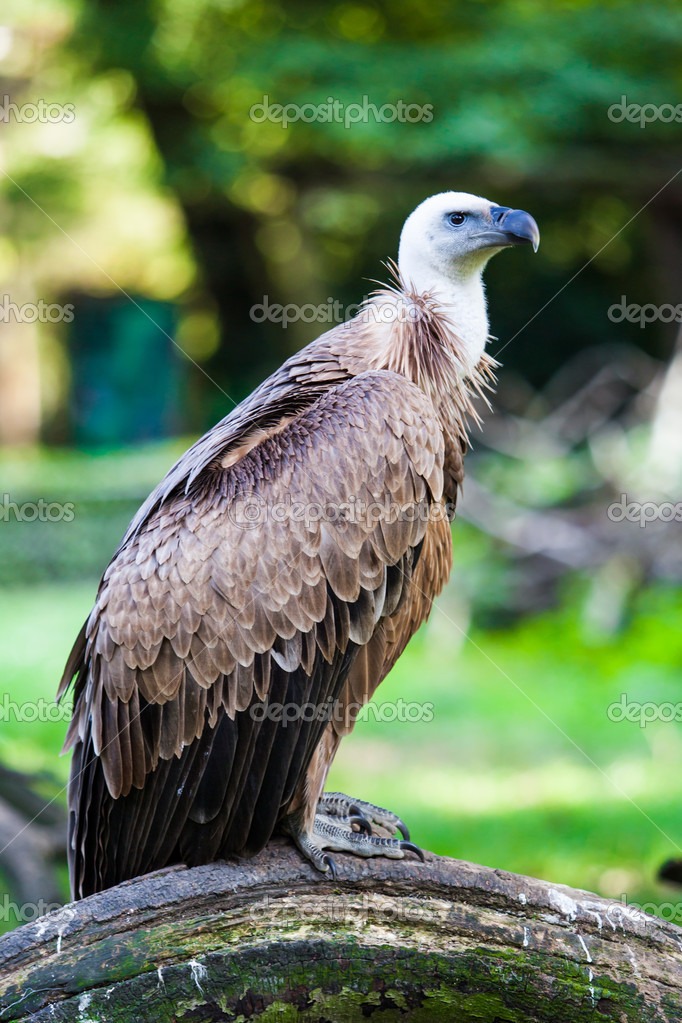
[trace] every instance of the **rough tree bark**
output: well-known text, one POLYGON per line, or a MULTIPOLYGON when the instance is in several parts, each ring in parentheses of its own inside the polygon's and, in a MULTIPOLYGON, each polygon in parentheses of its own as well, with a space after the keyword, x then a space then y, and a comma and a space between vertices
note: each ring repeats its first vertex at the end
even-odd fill
POLYGON ((0 938, 0 1021, 34 1020, 38 1023, 114 1023, 266 1020, 341 1023, 375 1017, 380 1021, 481 1021, 485 1023, 549 1023, 591 1021, 682 1021, 682 930, 628 907, 555 884, 427 854, 426 865, 413 860, 365 862, 339 854, 337 881, 319 876, 288 845, 276 843, 249 862, 174 869, 125 883, 0 938))

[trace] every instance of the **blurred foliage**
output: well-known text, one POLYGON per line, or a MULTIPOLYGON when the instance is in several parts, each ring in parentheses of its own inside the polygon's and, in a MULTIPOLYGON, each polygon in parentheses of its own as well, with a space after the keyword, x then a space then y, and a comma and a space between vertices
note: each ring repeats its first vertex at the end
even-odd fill
MULTIPOLYGON (((669 102, 679 93, 682 13, 676 4, 599 3, 470 2, 424 6, 413 3, 292 4, 171 0, 149 4, 134 2, 86 6, 77 44, 95 66, 129 68, 166 164, 166 178, 182 205, 208 289, 215 298, 223 326, 224 344, 207 366, 236 398, 260 377, 262 360, 273 363, 319 331, 318 325, 292 327, 288 339, 276 325, 261 336, 241 317, 239 306, 261 302, 264 292, 283 302, 357 301, 359 279, 381 276, 379 261, 394 253, 403 216, 428 193, 452 187, 495 196, 506 204, 529 207, 541 223, 544 240, 539 260, 498 261, 490 267, 494 331, 506 340, 586 262, 605 246, 581 280, 557 298, 554 308, 505 351, 505 361, 537 384, 543 381, 577 348, 624 335, 606 320, 606 308, 625 290, 631 295, 664 293, 672 278, 658 275, 656 213, 666 224, 666 238, 680 229, 680 188, 664 192, 648 217, 613 237, 679 168, 679 136, 672 125, 612 123, 606 111, 625 94, 642 102, 669 102), (266 96, 279 103, 371 102, 431 104, 434 118, 428 123, 379 123, 372 118, 347 128, 339 123, 254 123, 248 112, 266 96), (220 228, 230 237, 239 258, 218 249, 220 228), (256 346, 239 344, 244 334, 258 335, 256 346)), ((636 338, 660 355, 670 349, 671 332, 636 338)))
POLYGON ((137 448, 133 451, 104 453, 94 456, 74 451, 49 449, 28 454, 25 449, 0 455, 0 470, 5 492, 19 509, 18 513, 7 503, 0 511, 4 516, 0 533, 0 584, 8 585, 20 580, 25 584, 64 579, 97 579, 116 548, 131 519, 152 488, 187 445, 177 440, 165 444, 137 448), (54 521, 34 522, 20 510, 27 505, 37 505, 42 495, 45 505, 55 505, 54 521))
MULTIPOLYGON (((562 0, 550 7, 538 0, 462 0, 453 4, 347 2, 332 4, 210 0, 8 0, 3 11, 7 44, 0 70, 6 93, 19 103, 42 97, 75 104, 72 123, 5 125, 0 159, 2 206, 0 276, 48 298, 77 289, 100 297, 123 290, 181 306, 175 342, 237 401, 289 352, 320 332, 320 324, 255 324, 248 313, 266 295, 283 302, 357 302, 383 272, 379 261, 394 253, 404 215, 428 193, 453 187, 489 195, 506 204, 530 208, 542 226, 543 244, 536 260, 527 254, 494 261, 489 272, 493 329, 506 345, 503 361, 537 386, 578 349, 611 340, 632 342, 660 358, 669 355, 673 328, 610 323, 606 310, 625 293, 630 301, 673 301, 679 276, 682 209, 679 181, 665 186, 680 165, 677 124, 613 122, 606 112, 623 97, 638 103, 674 103, 680 94, 682 11, 675 2, 562 0), (293 123, 257 122, 249 113, 267 95, 272 103, 415 103, 433 107, 429 122, 293 123)), ((57 436, 69 384, 63 329, 41 330, 43 408, 57 436)), ((188 426, 204 428, 231 408, 230 400, 193 366, 186 407, 188 426)))
MULTIPOLYGON (((612 323, 607 309, 619 301, 673 303, 679 299, 682 218, 679 124, 613 122, 607 112, 617 102, 676 103, 682 94, 682 10, 677 2, 621 0, 491 0, 294 3, 252 0, 5 0, 0 21, 0 98, 74 104, 75 118, 67 123, 2 123, 0 141, 0 290, 17 301, 73 301, 103 390, 79 389, 79 336, 66 323, 0 327, 0 440, 66 442, 77 434, 79 394, 104 406, 97 453, 28 446, 0 450, 0 491, 19 504, 40 500, 74 504, 71 522, 0 522, 0 650, 5 694, 22 701, 51 699, 73 638, 92 604, 96 581, 139 503, 186 445, 184 440, 114 451, 109 409, 131 420, 141 394, 170 390, 182 416, 166 427, 195 433, 212 424, 286 356, 325 329, 320 323, 257 324, 249 311, 262 302, 355 304, 385 272, 380 261, 395 254, 403 217, 427 194, 453 187, 531 210, 544 235, 539 254, 519 252, 493 260, 487 275, 492 326, 503 363, 495 414, 477 434, 455 532, 455 571, 436 610, 378 694, 378 701, 433 701, 434 720, 408 724, 369 717, 342 746, 329 783, 403 812, 417 841, 435 850, 636 900, 672 898, 653 880, 657 866, 681 846, 678 724, 611 723, 605 711, 624 692, 640 700, 676 700, 679 684, 680 551, 675 525, 618 531, 606 518, 606 506, 625 490, 642 498, 678 494, 682 475, 682 351, 671 361, 675 325, 612 323), (267 96, 274 103, 415 103, 433 106, 433 119, 419 123, 258 123, 248 113, 267 96), (161 347, 145 362, 147 332, 160 310, 161 347), (130 306, 121 337, 107 312, 130 306)), ((57 759, 65 721, 1 721, 0 761, 26 772, 56 770, 64 783, 68 764, 57 759)))

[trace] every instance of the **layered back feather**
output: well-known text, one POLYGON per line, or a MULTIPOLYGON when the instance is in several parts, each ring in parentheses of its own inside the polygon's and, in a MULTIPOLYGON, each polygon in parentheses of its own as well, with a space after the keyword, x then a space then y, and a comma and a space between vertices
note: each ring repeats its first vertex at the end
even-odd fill
POLYGON ((102 578, 95 605, 69 658, 59 691, 62 695, 75 677, 74 711, 65 746, 74 748, 69 793, 69 861, 76 898, 180 859, 194 864, 227 855, 256 853, 288 814, 301 813, 310 821, 340 736, 349 730, 356 715, 347 710, 367 700, 425 617, 447 577, 451 561, 449 519, 432 511, 454 503, 462 478, 468 419, 476 419, 473 400, 491 384, 494 362, 486 359, 466 377, 455 331, 433 298, 409 293, 399 280, 373 295, 355 319, 331 330, 293 357, 181 457, 137 513, 102 578), (306 506, 347 505, 351 495, 370 503, 386 499, 419 512, 409 517, 350 520, 276 520, 270 511, 293 499, 306 506), (320 713, 285 725, 270 714, 274 705, 306 706, 310 702, 320 713), (236 521, 235 508, 246 499, 257 501, 269 513, 255 524, 236 521))

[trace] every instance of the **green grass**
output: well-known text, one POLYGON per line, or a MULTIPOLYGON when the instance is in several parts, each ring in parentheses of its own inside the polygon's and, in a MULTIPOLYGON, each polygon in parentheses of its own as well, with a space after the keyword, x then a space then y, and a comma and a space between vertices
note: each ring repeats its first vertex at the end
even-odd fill
POLYGON ((12 767, 29 772, 48 770, 65 782, 68 775, 68 757, 58 757, 65 734, 67 714, 54 704, 54 695, 72 644, 94 600, 96 583, 68 585, 44 585, 6 590, 0 595, 0 662, 3 666, 3 679, 0 698, 0 760, 12 767), (34 712, 25 709, 18 715, 8 701, 20 706, 36 703, 40 704, 39 719, 34 721, 22 719, 34 712))
MULTIPOLYGON (((392 807, 409 822, 414 840, 437 852, 574 885, 632 901, 675 901, 675 895, 654 881, 656 868, 670 855, 682 855, 682 777, 679 770, 682 733, 678 724, 612 723, 606 709, 626 691, 630 699, 676 701, 682 639, 674 624, 679 614, 679 595, 665 588, 642 594, 628 627, 618 635, 597 640, 584 629, 580 586, 573 586, 562 609, 525 621, 510 631, 462 633, 454 582, 379 692, 376 707, 342 744, 327 786, 392 807), (399 703, 425 705, 422 721, 391 720, 399 703)), ((0 652, 4 675, 3 691, 17 702, 51 700, 72 642, 93 601, 95 583, 15 587, 0 596, 0 652)), ((30 771, 48 769, 66 781, 67 759, 58 757, 65 721, 24 722, 11 717, 0 724, 0 760, 30 771)))
POLYGON ((434 719, 417 723, 383 722, 380 714, 368 716, 341 747, 328 784, 391 806, 409 821, 414 838, 435 851, 616 896, 626 893, 630 901, 670 901, 672 894, 654 881, 657 868, 669 856, 682 856, 682 778, 679 771, 682 733, 678 724, 612 722, 606 711, 626 691, 630 700, 678 702, 681 638, 674 621, 679 620, 679 594, 668 589, 643 594, 627 630, 597 642, 585 629, 577 586, 564 607, 501 632, 474 632, 463 642, 447 594, 377 694, 377 701, 430 701, 434 719))

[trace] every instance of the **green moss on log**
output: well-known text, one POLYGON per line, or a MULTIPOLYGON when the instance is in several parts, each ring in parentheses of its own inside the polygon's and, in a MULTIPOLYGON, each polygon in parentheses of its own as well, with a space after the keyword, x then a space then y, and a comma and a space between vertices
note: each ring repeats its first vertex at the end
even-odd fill
POLYGON ((334 884, 314 873, 293 851, 277 845, 246 865, 221 864, 155 875, 122 885, 0 939, 0 1023, 141 1023, 203 1023, 250 1020, 307 1023, 339 1023, 376 1018, 378 1023, 442 1021, 470 1023, 682 1023, 682 932, 673 926, 627 910, 613 918, 611 905, 593 895, 468 864, 428 856, 426 865, 340 859, 345 876, 334 884))

